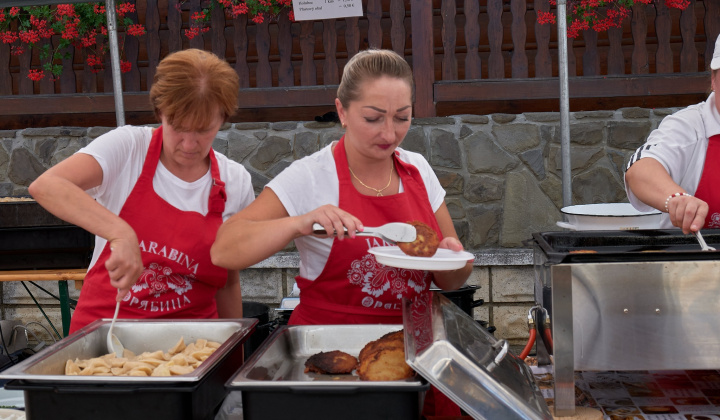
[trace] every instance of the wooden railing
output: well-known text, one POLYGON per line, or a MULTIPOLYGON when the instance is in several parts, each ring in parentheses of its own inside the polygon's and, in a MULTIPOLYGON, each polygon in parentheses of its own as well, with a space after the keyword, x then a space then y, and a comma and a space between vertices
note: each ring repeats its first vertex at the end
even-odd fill
MULTIPOLYGON (((128 123, 155 122, 146 97, 158 62, 170 52, 186 48, 200 48, 212 51, 232 64, 241 78, 241 97, 236 121, 307 120, 333 109, 336 90, 345 61, 359 50, 372 47, 393 49, 407 59, 415 72, 416 92, 415 116, 422 117, 467 113, 484 114, 500 112, 555 111, 559 110, 558 53, 556 26, 536 24, 535 10, 551 10, 547 0, 364 0, 364 17, 316 21, 290 22, 285 14, 275 21, 256 24, 243 17, 231 20, 218 7, 213 11, 210 31, 191 40, 184 36, 190 14, 201 9, 201 0, 167 0, 151 1, 137 0, 137 20, 146 26, 148 34, 141 38, 127 37, 124 43, 125 58, 133 64, 132 71, 123 75, 124 100, 128 123)), ((582 37, 568 42, 571 110, 612 109, 627 106, 681 106, 704 99, 709 87, 709 76, 706 71, 720 27, 720 0, 692 0, 691 6, 682 12, 667 8, 661 0, 652 5, 637 5, 625 26, 602 33, 587 30, 582 37)), ((8 46, 0 43, 0 126, 11 128, 54 125, 114 125, 111 71, 93 73, 79 52, 71 50, 59 79, 32 82, 24 74, 40 65, 36 52, 13 57, 8 46)))

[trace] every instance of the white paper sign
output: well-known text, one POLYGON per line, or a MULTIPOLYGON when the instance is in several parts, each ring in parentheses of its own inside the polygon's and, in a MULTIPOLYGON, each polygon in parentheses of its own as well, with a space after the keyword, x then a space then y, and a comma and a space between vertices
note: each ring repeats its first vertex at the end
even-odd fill
POLYGON ((363 16, 362 4, 362 0, 293 0, 293 9, 295 21, 332 19, 337 18, 359 16, 363 16))

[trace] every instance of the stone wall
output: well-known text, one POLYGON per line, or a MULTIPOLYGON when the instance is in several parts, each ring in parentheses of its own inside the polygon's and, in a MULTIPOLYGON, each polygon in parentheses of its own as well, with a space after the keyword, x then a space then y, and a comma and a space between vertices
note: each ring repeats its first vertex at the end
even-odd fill
MULTIPOLYGON (((496 336, 509 339, 517 349, 527 338, 527 311, 533 304, 533 281, 532 252, 524 242, 535 232, 560 230, 554 222, 561 220, 562 193, 559 113, 527 113, 519 115, 465 115, 414 120, 402 147, 423 154, 432 165, 447 193, 446 201, 463 244, 477 256, 475 269, 469 283, 480 286, 474 299, 484 299, 486 303, 476 309, 476 319, 487 320, 497 327, 496 336)), ((623 186, 623 165, 627 158, 672 109, 627 108, 613 111, 574 112, 570 118, 573 204, 627 201, 623 186)), ((216 150, 241 163, 250 171, 256 192, 294 160, 309 155, 342 136, 340 124, 312 122, 226 124, 219 133, 213 146, 216 150)), ((111 128, 54 127, 19 130, 0 130, 0 196, 27 194, 27 186, 44 170, 62 160, 111 128)), ((242 286, 245 299, 265 303, 273 307, 291 290, 298 260, 291 246, 283 252, 242 273, 242 286)), ((2 319, 41 320, 41 316, 23 288, 16 284, 3 284, 2 319)), ((58 320, 57 300, 42 298, 40 302, 47 306, 51 319, 58 320)), ((58 289, 47 281, 50 291, 58 289)), ((79 291, 70 288, 76 298, 79 291)))

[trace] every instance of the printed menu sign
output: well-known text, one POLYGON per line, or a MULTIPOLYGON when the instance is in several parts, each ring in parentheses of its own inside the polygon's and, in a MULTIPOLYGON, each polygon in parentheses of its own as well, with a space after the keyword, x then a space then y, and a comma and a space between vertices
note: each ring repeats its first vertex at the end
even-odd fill
POLYGON ((296 21, 309 20, 318 20, 357 16, 362 16, 362 0, 293 0, 293 8, 294 16, 296 21))

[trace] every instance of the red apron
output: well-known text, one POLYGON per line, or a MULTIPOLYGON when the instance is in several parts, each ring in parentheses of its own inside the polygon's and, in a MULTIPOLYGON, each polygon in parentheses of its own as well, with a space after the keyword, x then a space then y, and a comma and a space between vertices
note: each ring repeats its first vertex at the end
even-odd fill
MULTIPOLYGON (((426 271, 401 269, 378 264, 373 255, 367 252, 369 247, 390 245, 377 238, 357 237, 356 239, 334 240, 327 263, 322 272, 314 281, 298 276, 296 281, 300 291, 301 302, 294 310, 288 323, 294 325, 365 324, 402 324, 401 304, 403 297, 413 298, 423 293, 428 293, 432 275, 426 271)), ((349 170, 343 137, 334 148, 334 156, 339 182, 339 207, 359 218, 367 226, 378 226, 390 222, 423 221, 436 231, 441 240, 442 236, 430 203, 424 183, 417 169, 393 156, 396 170, 402 181, 404 193, 379 197, 362 195, 353 186, 349 170)), ((423 411, 424 416, 433 415, 458 416, 462 413, 459 407, 434 387, 430 388, 425 397, 423 411)))
MULTIPOLYGON (((326 265, 320 275, 313 281, 297 276, 296 281, 300 290, 301 302, 293 311, 289 324, 309 325, 320 324, 402 324, 401 304, 403 297, 411 298, 428 291, 432 277, 427 271, 394 268, 377 263, 374 256, 367 251, 370 247, 390 245, 380 239, 372 237, 357 237, 356 239, 334 240, 326 265)), ((439 233, 439 228, 430 204, 423 180, 416 168, 393 157, 397 171, 403 183, 404 193, 379 197, 362 195, 353 186, 348 166, 343 137, 335 147, 334 154, 339 182, 339 208, 348 211, 361 220, 365 226, 378 226, 390 222, 423 221, 439 233)))
MULTIPOLYGON (((141 174, 131 193, 124 204, 119 216, 133 228, 138 238, 144 270, 136 283, 121 303, 118 317, 129 319, 154 318, 171 318, 194 319, 218 318, 215 295, 227 280, 227 270, 211 264, 210 249, 222 220, 226 197, 223 183, 220 178, 217 162, 212 148, 209 152, 211 173, 213 181, 208 204, 208 214, 204 216, 196 212, 179 210, 157 195, 153 187, 153 179, 162 151, 162 126, 153 133, 141 174)), ((111 286, 105 263, 111 254, 108 242, 96 262, 86 275, 80 298, 72 317, 70 329, 71 333, 97 319, 113 317, 117 289, 111 286)))
POLYGON ((709 209, 706 220, 705 228, 720 228, 720 188, 717 187, 720 185, 720 165, 716 165, 720 160, 720 135, 714 135, 709 138, 703 170, 699 184, 694 196, 708 203, 709 209))

